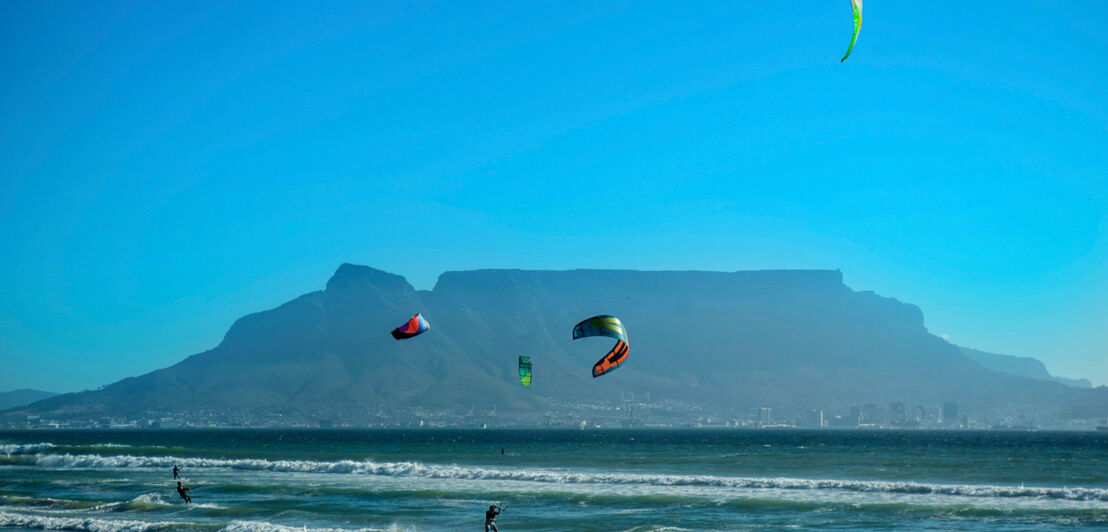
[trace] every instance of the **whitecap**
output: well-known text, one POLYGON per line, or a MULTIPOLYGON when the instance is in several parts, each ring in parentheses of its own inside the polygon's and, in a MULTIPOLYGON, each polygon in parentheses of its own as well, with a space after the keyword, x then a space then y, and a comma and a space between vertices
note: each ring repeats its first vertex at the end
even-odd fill
POLYGON ((85 517, 49 516, 17 513, 0 511, 0 527, 23 528, 50 530, 69 530, 91 532, 149 532, 161 530, 181 524, 173 522, 152 522, 132 520, 116 520, 85 517))
POLYGON ((817 490, 918 495, 944 495, 983 498, 1034 498, 1108 502, 1108 489, 1072 487, 1039 487, 922 483, 906 481, 849 480, 788 478, 729 477, 710 475, 677 475, 589 472, 573 472, 549 470, 497 469, 451 465, 432 465, 409 461, 404 462, 283 460, 156 457, 122 455, 114 456, 54 454, 36 456, 34 462, 37 466, 61 468, 168 468, 176 464, 183 467, 304 473, 364 475, 445 479, 523 481, 558 484, 589 484, 700 487, 747 489, 817 490))

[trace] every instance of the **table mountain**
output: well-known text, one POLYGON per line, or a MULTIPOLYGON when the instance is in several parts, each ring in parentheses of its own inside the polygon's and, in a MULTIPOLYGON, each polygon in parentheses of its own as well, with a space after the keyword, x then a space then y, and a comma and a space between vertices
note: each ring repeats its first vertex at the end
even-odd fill
POLYGON ((443 273, 432 291, 416 291, 403 277, 364 266, 342 264, 323 290, 306 294, 273 309, 236 320, 219 346, 167 368, 118 382, 100 390, 59 396, 36 403, 26 411, 76 415, 206 408, 325 408, 329 405, 399 406, 454 410, 498 408, 501 415, 530 415, 573 403, 613 399, 621 392, 649 393, 654 398, 738 412, 764 405, 797 412, 807 408, 899 401, 938 404, 955 400, 965 411, 988 412, 1070 409, 1078 391, 1056 383, 992 371, 966 357, 959 348, 927 332, 920 308, 844 285, 839 271, 656 272, 596 270, 550 271, 486 270, 443 273), (596 313, 620 316, 630 335, 630 358, 618 371, 593 380, 590 366, 612 346, 608 338, 570 339, 573 324, 596 313), (398 342, 387 333, 418 311, 432 324, 428 334, 398 342), (516 358, 524 353, 534 360, 534 387, 522 388, 517 381, 516 358))

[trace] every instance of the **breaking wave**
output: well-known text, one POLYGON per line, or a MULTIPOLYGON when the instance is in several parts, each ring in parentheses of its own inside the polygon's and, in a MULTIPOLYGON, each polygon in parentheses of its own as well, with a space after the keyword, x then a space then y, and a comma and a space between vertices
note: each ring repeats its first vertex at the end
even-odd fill
POLYGON ((10 455, 27 454, 31 454, 56 447, 54 444, 46 442, 39 442, 41 443, 27 444, 12 444, 0 443, 0 454, 10 455))
POLYGON ((147 532, 164 530, 175 527, 190 526, 186 523, 170 522, 152 522, 133 520, 116 520, 85 517, 54 516, 34 515, 0 511, 0 527, 12 527, 49 530, 68 530, 94 532, 147 532))
MULTIPOLYGON (((109 442, 105 443, 75 444, 61 445, 48 442, 28 443, 19 444, 13 443, 0 443, 0 454, 11 455, 34 454, 52 450, 55 452, 62 451, 85 451, 108 450, 134 448, 132 445, 109 442)), ((154 449, 165 448, 162 446, 146 446, 147 448, 154 449)))
POLYGON ((0 527, 22 528, 48 530, 67 530, 89 532, 150 532, 181 528, 217 530, 225 532, 406 532, 414 529, 392 524, 388 529, 362 529, 314 528, 286 526, 262 521, 234 521, 225 526, 175 521, 147 521, 116 519, 106 519, 87 517, 47 516, 0 511, 0 527))
POLYGON ((303 532, 306 530, 309 532, 402 532, 413 531, 416 529, 393 524, 386 529, 373 529, 365 528, 354 531, 348 529, 330 528, 308 528, 280 525, 266 522, 250 521, 237 521, 231 523, 221 530, 224 532, 303 532))
POLYGON ((502 469, 448 465, 430 465, 417 462, 380 462, 347 460, 331 461, 243 459, 184 458, 161 456, 43 454, 20 457, 17 463, 56 468, 169 468, 175 465, 191 468, 214 468, 279 472, 366 475, 444 479, 520 481, 558 484, 584 484, 705 487, 745 489, 832 490, 856 492, 926 495, 930 494, 982 498, 1036 498, 1078 501, 1108 501, 1108 489, 1069 487, 1035 487, 941 484, 864 480, 832 480, 789 478, 726 477, 709 475, 677 475, 502 469))

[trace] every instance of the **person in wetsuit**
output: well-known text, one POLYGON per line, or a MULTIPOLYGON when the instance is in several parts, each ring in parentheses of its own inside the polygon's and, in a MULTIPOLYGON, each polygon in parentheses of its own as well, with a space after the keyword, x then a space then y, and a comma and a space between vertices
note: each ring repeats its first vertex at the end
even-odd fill
POLYGON ((494 522, 496 517, 502 510, 498 506, 494 505, 490 505, 489 509, 487 510, 485 515, 486 519, 485 526, 485 532, 489 532, 490 530, 494 532, 499 532, 494 522))
POLYGON ((191 490, 191 488, 186 488, 182 487, 181 482, 178 480, 176 489, 182 499, 184 499, 186 503, 191 503, 191 499, 186 492, 191 490))
POLYGON ((177 465, 176 464, 173 468, 173 479, 175 480, 179 479, 179 469, 177 465))

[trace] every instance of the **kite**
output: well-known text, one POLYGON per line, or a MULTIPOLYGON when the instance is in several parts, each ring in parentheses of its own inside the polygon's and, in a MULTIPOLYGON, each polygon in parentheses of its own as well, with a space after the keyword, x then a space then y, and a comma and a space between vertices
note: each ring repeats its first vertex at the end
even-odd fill
POLYGON ((530 387, 532 380, 532 366, 531 357, 527 356, 519 356, 518 367, 521 384, 526 387, 530 387))
POLYGON ((587 319, 576 325, 573 330, 573 339, 594 336, 608 336, 617 340, 615 346, 601 359, 594 366, 592 372, 594 378, 598 377, 615 370, 626 360, 629 350, 626 332, 620 320, 614 316, 604 315, 599 315, 587 319))
POLYGON ((853 26, 854 24, 853 35, 850 44, 846 53, 840 61, 843 62, 849 56, 856 41, 860 30, 862 19, 862 0, 850 0, 853 8, 853 26))
POLYGON ((423 318, 422 315, 417 313, 405 323, 390 332, 396 340, 408 339, 419 335, 429 330, 430 326, 426 319, 423 318))

